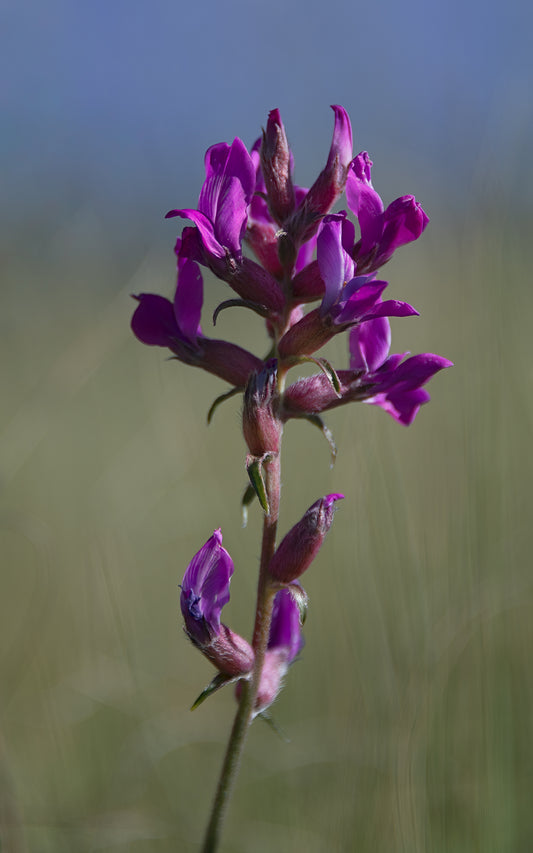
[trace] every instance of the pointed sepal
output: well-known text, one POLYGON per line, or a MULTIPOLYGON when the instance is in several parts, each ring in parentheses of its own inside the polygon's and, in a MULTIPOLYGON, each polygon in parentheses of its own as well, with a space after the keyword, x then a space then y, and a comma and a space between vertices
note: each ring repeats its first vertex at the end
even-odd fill
POLYGON ((248 455, 246 465, 247 471, 251 484, 259 500, 261 506, 266 515, 269 515, 270 510, 263 473, 263 462, 271 458, 271 454, 266 454, 260 457, 248 455))
POLYGON ((256 492, 254 487, 250 483, 246 488, 241 500, 242 516, 242 526, 244 529, 247 525, 248 517, 248 508, 256 497, 256 492))
POLYGON ((236 680, 235 677, 222 673, 218 673, 197 698, 190 708, 191 712, 195 710, 208 698, 222 687, 236 680))
POLYGON ((228 299, 218 305, 213 314, 213 324, 215 327, 219 315, 221 311, 231 307, 242 307, 250 309, 263 318, 267 319, 271 317, 272 311, 263 305, 246 299, 228 299))
POLYGON ((291 741, 283 731, 274 720, 270 713, 266 710, 260 712, 256 714, 256 717, 266 723, 271 729, 285 744, 289 744, 291 741))
POLYGON ((320 416, 316 414, 310 414, 305 416, 305 419, 315 426, 321 431, 329 445, 331 453, 331 460, 330 467, 333 468, 336 460, 337 452, 337 447, 331 431, 320 416))
POLYGON ((306 620, 307 615, 309 598, 306 592, 300 584, 296 583, 292 583, 287 588, 287 589, 298 608, 300 625, 303 626, 306 620))
POLYGON ((212 404, 208 412, 207 417, 207 424, 210 425, 215 412, 220 404, 238 394, 242 392, 242 388, 234 387, 229 391, 217 397, 212 404))

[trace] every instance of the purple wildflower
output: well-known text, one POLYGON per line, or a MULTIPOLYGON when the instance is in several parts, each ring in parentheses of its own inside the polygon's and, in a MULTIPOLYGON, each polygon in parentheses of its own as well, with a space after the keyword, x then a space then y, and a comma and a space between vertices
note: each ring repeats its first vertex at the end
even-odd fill
POLYGON ((419 313, 407 303, 396 300, 381 301, 381 295, 389 283, 375 280, 371 275, 354 277, 354 263, 345 247, 353 231, 353 226, 344 214, 326 216, 319 230, 317 245, 317 261, 325 291, 320 308, 314 309, 288 330, 280 342, 279 353, 282 358, 312 353, 321 347, 336 334, 350 327, 377 317, 390 316, 410 316, 419 313))
POLYGON ((452 362, 435 354, 425 353, 402 360, 406 354, 388 354, 390 345, 390 327, 387 318, 379 317, 354 328, 350 333, 351 370, 337 371, 341 393, 336 392, 328 378, 322 374, 299 380, 284 391, 280 416, 285 420, 294 417, 304 417, 309 414, 316 414, 351 402, 360 401, 380 406, 401 424, 411 425, 421 405, 430 400, 430 395, 423 387, 431 377, 444 368, 452 366, 452 362))
MULTIPOLYGON (((294 660, 303 646, 304 642, 301 633, 299 608, 288 589, 282 589, 277 593, 274 604, 268 644, 259 687, 255 702, 255 714, 264 712, 275 700, 281 689, 284 678, 290 665, 294 660)), ((239 695, 239 684, 236 694, 239 695)))
POLYGON ((243 142, 236 137, 231 146, 221 142, 208 149, 205 159, 206 177, 199 196, 198 209, 175 209, 166 214, 167 218, 178 217, 189 219, 194 222, 196 229, 186 228, 177 244, 178 257, 190 259, 208 266, 216 276, 226 281, 243 298, 263 305, 275 312, 283 307, 283 295, 277 283, 267 270, 242 255, 242 239, 246 228, 249 207, 255 190, 256 174, 255 165, 243 142))
POLYGON ((206 153, 205 160, 206 177, 199 196, 198 209, 177 209, 169 211, 167 218, 177 216, 192 220, 197 227, 206 253, 217 258, 225 258, 228 253, 239 260, 241 256, 241 240, 246 224, 249 206, 255 186, 255 169, 250 156, 243 142, 237 137, 230 146, 226 143, 221 143, 211 146, 206 153))
POLYGON ((358 218, 362 238, 353 247, 352 254, 359 274, 373 272, 386 263, 397 248, 415 240, 422 234, 429 220, 422 208, 412 195, 403 196, 395 200, 385 210, 382 200, 372 186, 371 177, 372 162, 367 152, 362 152, 355 157, 350 166, 346 182, 346 196, 349 207, 358 218))
POLYGON ((220 622, 221 610, 230 598, 229 585, 234 569, 233 562, 229 554, 222 546, 222 535, 219 528, 195 555, 186 570, 181 588, 180 603, 187 634, 195 646, 223 673, 235 677, 249 673, 253 665, 253 651, 246 641, 220 622))
POLYGON ((179 269, 177 286, 173 303, 159 295, 142 293, 135 297, 139 302, 131 322, 133 332, 140 341, 148 345, 169 348, 177 359, 187 364, 200 367, 239 387, 245 387, 250 374, 261 367, 262 361, 241 347, 225 341, 206 338, 201 334, 200 317, 203 299, 203 281, 198 265, 190 260, 179 259, 178 264, 179 269))

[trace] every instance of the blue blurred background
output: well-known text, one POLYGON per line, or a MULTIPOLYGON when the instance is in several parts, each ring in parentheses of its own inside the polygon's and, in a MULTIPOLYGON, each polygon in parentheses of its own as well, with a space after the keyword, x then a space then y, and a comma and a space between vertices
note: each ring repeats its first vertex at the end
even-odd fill
MULTIPOLYGON (((228 402, 208 431, 204 413, 222 388, 213 378, 172 362, 135 341, 129 330, 132 291, 172 292, 176 222, 162 219, 169 208, 196 206, 207 146, 238 135, 251 145, 272 108, 279 106, 295 157, 296 182, 308 187, 326 160, 334 120, 328 105, 342 103, 352 118, 355 151, 368 150, 374 162, 373 183, 387 203, 400 194, 415 193, 432 220, 419 244, 402 249, 386 269, 394 292, 420 309, 421 318, 393 323, 394 350, 437 351, 457 364, 431 384, 432 401, 407 431, 370 406, 347 407, 328 418, 340 449, 335 470, 319 435, 299 424, 287 428, 282 525, 286 530, 318 496, 335 490, 347 494, 319 560, 305 578, 311 601, 304 653, 274 710, 291 743, 254 726, 222 849, 229 851, 455 851, 530 851, 533 847, 530 807, 533 612, 531 604, 531 277, 527 267, 532 223, 532 6, 517 0, 492 8, 476 3, 239 2, 203 3, 1 0, 2 136, 0 361, 0 542, 3 558, 0 610, 0 839, 8 852, 196 851, 235 705, 228 690, 191 715, 187 708, 212 675, 181 635, 175 588, 191 555, 219 525, 237 566, 227 620, 244 635, 250 633, 260 525, 256 512, 242 531, 238 504, 244 483, 238 400, 228 402)), ((263 354, 262 322, 238 311, 220 316, 220 334, 263 354)), ((207 279, 204 327, 221 296, 220 283, 207 279)), ((329 356, 339 368, 345 365, 344 343, 335 340, 329 356)))

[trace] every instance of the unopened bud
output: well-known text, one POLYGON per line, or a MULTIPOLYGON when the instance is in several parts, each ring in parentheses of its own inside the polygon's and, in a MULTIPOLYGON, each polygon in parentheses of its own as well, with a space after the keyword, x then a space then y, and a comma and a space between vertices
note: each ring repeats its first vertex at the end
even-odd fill
POLYGON ((286 535, 277 549, 270 563, 269 570, 271 576, 276 580, 282 583, 289 584, 301 575, 309 566, 317 554, 332 523, 335 510, 335 502, 345 497, 340 494, 330 494, 315 502, 307 511, 302 518, 286 535))
POLYGON ((295 205, 295 198, 291 175, 291 155, 284 127, 278 109, 270 111, 266 129, 263 133, 263 137, 260 154, 262 171, 266 187, 269 210, 273 218, 281 225, 293 212, 295 205))
POLYGON ((251 454, 256 457, 262 457, 265 453, 278 453, 282 426, 274 408, 277 401, 277 359, 271 359, 265 363, 262 369, 252 374, 247 384, 244 396, 243 421, 243 433, 251 454))
POLYGON ((300 206, 295 212, 286 227, 287 232, 291 235, 297 245, 301 245, 315 234, 321 220, 330 210, 344 190, 350 163, 352 159, 352 132, 349 117, 345 110, 339 106, 331 106, 335 114, 335 121, 333 137, 328 158, 326 165, 310 189, 300 206))

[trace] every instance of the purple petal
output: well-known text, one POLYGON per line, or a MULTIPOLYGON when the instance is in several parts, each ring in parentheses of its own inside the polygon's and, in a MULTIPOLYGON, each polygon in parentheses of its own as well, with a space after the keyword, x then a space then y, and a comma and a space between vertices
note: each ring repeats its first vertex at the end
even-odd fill
POLYGON ((373 188, 370 177, 372 163, 367 152, 362 152, 351 162, 346 183, 346 197, 350 208, 357 217, 359 222, 361 234, 361 253, 366 253, 379 241, 383 228, 383 203, 379 195, 373 188))
POLYGON ((237 177, 226 178, 220 197, 215 222, 215 232, 218 242, 234 256, 240 257, 242 235, 248 218, 248 204, 243 186, 237 177))
POLYGON ((310 263, 311 263, 317 242, 317 237, 316 234, 301 246, 295 263, 294 270, 295 275, 300 272, 310 263))
POLYGON ((370 310, 366 316, 369 318, 388 317, 395 316, 399 317, 412 316, 419 316, 419 312, 407 303, 396 300, 386 300, 375 305, 375 307, 370 310))
POLYGON ((442 369, 453 366, 453 363, 447 359, 431 353, 423 353, 409 358, 397 367, 394 373, 393 380, 395 385, 401 382, 407 383, 410 388, 418 387, 424 384, 434 375, 442 369))
POLYGON ((383 232, 379 244, 379 265, 385 263, 399 247, 415 240, 421 235, 430 220, 413 196, 404 196, 395 200, 386 210, 383 217, 383 232))
MULTIPOLYGON (((347 279, 346 274, 349 258, 342 246, 342 220, 337 216, 328 216, 324 221, 319 232, 317 240, 317 258, 321 276, 325 285, 325 293, 321 307, 321 314, 328 312, 337 299, 347 279)), ((353 274, 353 260, 351 266, 353 274)))
POLYGON ((177 324, 183 335, 193 346, 197 346, 197 336, 201 334, 200 319, 203 300, 203 279, 198 265, 189 259, 179 263, 179 269, 177 285, 174 302, 174 311, 177 324))
POLYGON ((198 639, 200 633, 205 634, 206 628, 210 636, 216 635, 220 630, 220 612, 230 597, 229 586, 234 567, 230 555, 222 546, 222 535, 219 528, 195 555, 188 566, 183 579, 180 602, 187 630, 198 639))
POLYGON ((384 317, 365 322, 351 329, 349 340, 350 357, 350 369, 355 370, 363 370, 367 372, 374 372, 385 362, 390 348, 391 340, 391 333, 389 321, 384 317))
POLYGON ((143 293, 135 297, 139 302, 131 321, 132 330, 137 338, 145 344, 166 347, 170 346, 173 338, 180 337, 179 330, 176 321, 172 304, 169 300, 159 295, 143 293))
POLYGON ((408 426, 413 422, 420 408, 420 406, 430 400, 430 395, 424 388, 411 389, 399 389, 387 394, 380 394, 366 401, 371 404, 380 406, 383 410, 387 412, 398 422, 408 426))
POLYGON ((176 209, 168 212, 165 218, 169 218, 178 217, 188 219, 194 222, 200 233, 201 239, 205 249, 208 253, 216 257, 223 258, 226 254, 224 248, 218 241, 215 235, 213 223, 201 212, 193 209, 176 209))
POLYGON ((210 148, 206 154, 206 178, 199 197, 198 208, 213 224, 217 243, 236 255, 240 255, 242 231, 247 219, 247 210, 255 190, 256 170, 254 163, 243 142, 236 137, 231 146, 221 143, 210 148))
POLYGON ((198 210, 214 223, 218 206, 219 196, 224 182, 226 165, 229 157, 230 147, 227 143, 219 143, 210 147, 206 152, 204 160, 205 164, 206 177, 201 190, 198 202, 198 210))
POLYGON ((336 160, 341 164, 347 167, 352 158, 353 142, 351 124, 348 114, 344 108, 338 105, 331 106, 335 114, 335 121, 332 141, 328 158, 326 169, 331 168, 336 160))
POLYGON ((370 318, 371 312, 375 304, 380 298, 381 294, 389 283, 382 281, 378 281, 370 283, 365 283, 353 289, 353 283, 358 279, 353 279, 345 288, 348 298, 339 303, 339 310, 332 313, 335 325, 341 325, 355 322, 366 317, 370 318))
POLYGON ((288 650, 287 662, 291 662, 299 652, 303 644, 300 627, 300 619, 298 606, 286 588, 277 593, 274 603, 268 646, 269 649, 284 647, 288 650))

